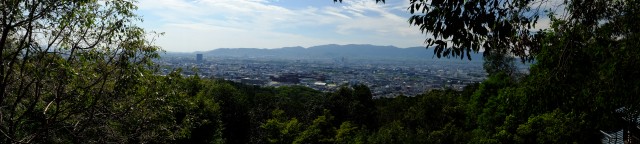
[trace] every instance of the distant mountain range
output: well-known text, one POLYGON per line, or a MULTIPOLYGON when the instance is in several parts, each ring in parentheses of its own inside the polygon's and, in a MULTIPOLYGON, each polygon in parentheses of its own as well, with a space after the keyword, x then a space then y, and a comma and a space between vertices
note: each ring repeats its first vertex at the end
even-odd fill
MULTIPOLYGON (((273 49, 255 48, 221 48, 209 51, 189 53, 181 53, 184 54, 191 54, 200 53, 207 57, 247 58, 266 58, 289 59, 329 59, 342 58, 368 60, 428 60, 437 59, 432 48, 418 47, 400 48, 393 46, 381 46, 362 44, 356 44, 342 45, 330 44, 305 48, 301 47, 286 47, 273 49)), ((482 53, 471 53, 472 61, 482 60, 482 53)), ((445 58, 440 58, 440 60, 452 60, 461 61, 460 58, 453 58, 449 59, 445 58)), ((174 55, 178 53, 167 52, 167 55, 174 55)), ((468 61, 465 54, 464 61, 468 61)))

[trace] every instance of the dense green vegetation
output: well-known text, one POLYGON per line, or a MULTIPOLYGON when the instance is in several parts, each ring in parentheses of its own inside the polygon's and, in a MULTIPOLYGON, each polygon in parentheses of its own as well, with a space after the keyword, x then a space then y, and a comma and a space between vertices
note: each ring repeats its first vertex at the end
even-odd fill
POLYGON ((600 130, 608 131, 635 126, 640 112, 640 69, 640 22, 640 1, 633 0, 605 1, 565 1, 567 16, 559 18, 550 13, 551 28, 533 33, 524 28, 535 22, 538 16, 520 17, 530 10, 529 6, 533 1, 518 1, 501 5, 498 0, 474 1, 434 1, 411 0, 412 11, 421 12, 431 17, 417 16, 411 18, 413 24, 421 26, 421 30, 434 34, 431 44, 442 45, 435 49, 438 55, 459 56, 472 50, 477 51, 482 43, 487 51, 485 68, 489 73, 489 79, 481 83, 467 86, 463 91, 435 90, 420 95, 391 98, 372 99, 370 90, 363 85, 345 86, 335 92, 323 93, 304 87, 256 87, 220 80, 180 75, 180 69, 166 76, 156 75, 156 67, 151 60, 158 57, 159 48, 146 38, 149 33, 134 25, 140 18, 131 13, 136 7, 133 2, 118 0, 103 2, 92 0, 5 0, 0 5, 2 10, 0 46, 2 69, 0 73, 0 143, 287 143, 573 143, 597 143, 601 137, 600 130), (528 75, 517 75, 512 69, 512 55, 528 60, 535 60, 528 75), (452 38, 453 47, 446 47, 448 38, 452 38), (622 117, 630 121, 621 122, 622 117))
POLYGON ((137 102, 132 111, 118 119, 112 119, 109 123, 115 133, 109 133, 109 139, 124 142, 178 142, 203 143, 208 142, 245 143, 408 143, 461 142, 466 140, 461 127, 468 122, 466 115, 466 107, 475 86, 463 92, 448 90, 437 90, 421 95, 410 97, 402 96, 395 98, 372 99, 371 93, 366 86, 359 85, 342 88, 336 92, 324 93, 305 87, 296 86, 279 88, 250 86, 222 80, 202 79, 197 76, 183 77, 176 72, 166 76, 155 76, 156 86, 161 89, 145 90, 148 94, 157 96, 137 102))

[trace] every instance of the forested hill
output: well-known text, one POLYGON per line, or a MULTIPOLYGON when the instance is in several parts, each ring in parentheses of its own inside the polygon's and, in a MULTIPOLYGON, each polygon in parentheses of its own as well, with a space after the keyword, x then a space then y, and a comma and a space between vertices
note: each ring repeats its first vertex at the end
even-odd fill
MULTIPOLYGON (((205 56, 222 57, 251 58, 268 58, 291 59, 321 59, 344 58, 342 57, 353 59, 379 59, 383 60, 387 59, 400 60, 434 60, 438 58, 435 56, 432 48, 418 47, 400 48, 393 46, 380 46, 364 44, 356 44, 342 45, 330 44, 328 45, 323 45, 310 47, 306 48, 302 47, 287 47, 274 49, 256 48, 221 48, 204 52, 195 52, 204 54, 205 56)), ((477 53, 470 53, 472 60, 475 61, 482 60, 482 52, 477 53)), ((451 58, 451 60, 460 60, 451 58)), ((440 60, 448 60, 446 59, 437 59, 440 60)))

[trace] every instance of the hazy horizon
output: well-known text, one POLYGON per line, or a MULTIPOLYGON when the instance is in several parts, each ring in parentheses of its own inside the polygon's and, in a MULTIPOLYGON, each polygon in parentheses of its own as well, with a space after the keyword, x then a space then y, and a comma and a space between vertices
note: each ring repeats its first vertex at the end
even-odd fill
POLYGON ((205 52, 212 51, 218 49, 276 49, 289 48, 300 47, 305 49, 313 47, 331 45, 345 46, 350 45, 362 45, 381 46, 388 46, 397 48, 402 49, 410 48, 414 48, 418 47, 425 48, 425 46, 416 46, 402 47, 391 45, 383 45, 365 44, 318 44, 320 45, 304 46, 294 46, 274 47, 271 48, 267 47, 222 47, 212 48, 207 50, 189 51, 173 51, 167 50, 165 49, 166 52, 181 53, 190 53, 205 52))

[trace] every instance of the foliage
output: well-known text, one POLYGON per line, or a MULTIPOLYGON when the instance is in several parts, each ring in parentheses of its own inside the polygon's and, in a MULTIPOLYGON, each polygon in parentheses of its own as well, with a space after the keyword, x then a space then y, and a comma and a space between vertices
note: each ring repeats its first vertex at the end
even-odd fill
POLYGON ((141 19, 132 12, 137 8, 132 2, 122 0, 101 2, 93 0, 5 0, 0 5, 2 10, 0 30, 0 62, 2 66, 0 72, 0 130, 2 143, 58 142, 62 143, 77 142, 124 142, 129 137, 117 130, 121 123, 134 111, 137 104, 147 101, 147 97, 140 97, 148 88, 136 84, 150 84, 154 82, 144 77, 152 74, 152 59, 158 57, 158 47, 152 45, 152 41, 147 41, 147 33, 142 29, 133 25, 141 19))
POLYGON ((273 110, 272 114, 274 118, 269 120, 264 124, 260 126, 262 128, 266 130, 267 136, 267 142, 272 143, 292 143, 300 134, 302 124, 295 118, 289 119, 288 121, 284 115, 284 111, 280 110, 273 110))
POLYGON ((532 58, 529 53, 535 53, 535 48, 538 42, 538 36, 531 33, 530 28, 535 25, 538 18, 540 9, 539 5, 535 7, 537 3, 542 3, 545 1, 527 0, 504 1, 502 0, 410 0, 409 12, 414 15, 409 19, 409 23, 418 26, 421 31, 429 36, 425 41, 428 47, 435 45, 434 51, 438 58, 442 56, 449 57, 458 57, 463 58, 466 56, 470 59, 470 53, 479 51, 484 48, 485 56, 493 54, 486 52, 500 51, 509 52, 526 60, 532 58))

